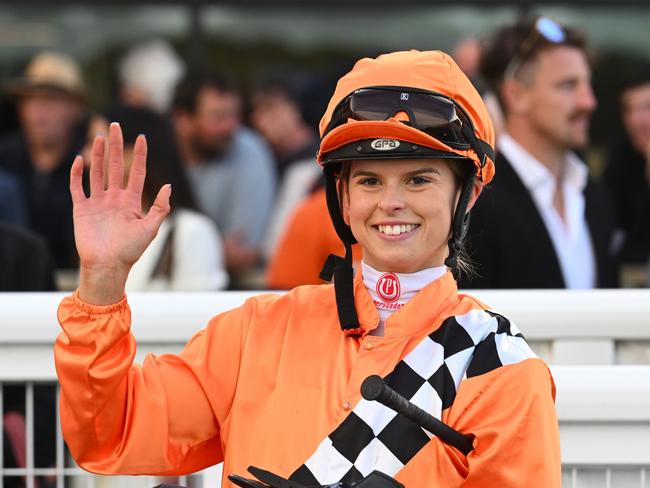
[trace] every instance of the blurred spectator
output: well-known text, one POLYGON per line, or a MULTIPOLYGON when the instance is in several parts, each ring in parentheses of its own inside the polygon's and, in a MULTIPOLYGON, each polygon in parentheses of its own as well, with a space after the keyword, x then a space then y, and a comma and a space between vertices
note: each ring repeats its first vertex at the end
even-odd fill
MULTIPOLYGON (((4 455, 3 468, 18 468, 27 469, 27 448, 28 444, 26 435, 28 431, 26 417, 25 386, 21 384, 10 384, 3 384, 3 394, 4 410, 2 414, 4 455)), ((58 418, 56 408, 56 385, 35 383, 33 387, 33 463, 36 468, 54 468, 56 463, 56 427, 58 423, 58 418)), ((33 487, 38 488, 56 488, 56 475, 49 475, 35 474, 33 487)), ((21 476, 5 476, 3 482, 3 488, 25 488, 27 484, 25 479, 21 476)))
POLYGON ((650 255, 650 63, 638 65, 629 75, 621 91, 620 98, 622 117, 627 136, 613 146, 609 152, 604 174, 604 180, 611 192, 615 203, 618 225, 624 232, 624 239, 619 259, 624 263, 646 264, 650 255))
POLYGON ((260 246, 266 229, 273 203, 276 181, 274 165, 271 153, 262 138, 241 124, 241 97, 235 86, 226 77, 216 74, 190 74, 177 86, 173 106, 174 124, 183 162, 200 209, 214 221, 224 236, 224 246, 227 266, 234 279, 241 279, 243 273, 256 267, 260 261, 260 246))
MULTIPOLYGON (((276 75, 264 76, 257 82, 252 95, 251 125, 263 136, 270 145, 275 155, 279 179, 277 196, 267 233, 264 239, 264 256, 268 258, 273 255, 279 239, 284 231, 289 217, 298 204, 312 191, 321 186, 321 172, 316 162, 316 155, 319 145, 316 128, 308 122, 310 104, 316 103, 319 97, 315 91, 323 87, 314 80, 302 75, 276 75)), ((320 107, 322 112, 325 107, 320 107)))
POLYGON ((611 253, 613 213, 607 190, 589 178, 587 166, 572 151, 587 146, 590 115, 597 105, 590 85, 591 75, 584 38, 574 29, 563 27, 548 18, 538 18, 500 29, 482 58, 482 72, 502 101, 506 120, 505 131, 497 142, 496 177, 472 211, 469 233, 469 248, 478 276, 464 283, 466 287, 499 288, 574 288, 611 287, 616 285, 616 273, 611 253))
MULTIPOLYGON (((206 216, 198 212, 177 149, 171 124, 165 117, 145 108, 116 106, 109 109, 101 116, 95 115, 89 125, 89 144, 97 132, 108 134, 108 121, 119 123, 122 127, 125 149, 125 174, 128 174, 135 142, 139 134, 146 134, 148 148, 147 173, 143 190, 143 211, 148 211, 161 187, 170 182, 172 186, 171 212, 164 222, 155 238, 131 270, 126 286, 128 291, 207 291, 223 289, 227 286, 228 278, 225 268, 221 238, 215 224, 206 216)), ((83 160, 90 161, 88 148, 83 160)))
POLYGON ((146 107, 163 114, 168 113, 173 97, 175 88, 185 71, 185 64, 167 41, 160 39, 154 39, 135 46, 128 51, 121 60, 118 70, 119 85, 119 98, 122 104, 139 107, 146 107))
POLYGON ((280 181, 287 170, 294 162, 308 160, 314 161, 319 147, 319 141, 315 127, 309 124, 305 118, 302 105, 309 102, 303 94, 309 88, 303 85, 310 85, 311 81, 305 76, 284 74, 286 75, 269 75, 259 80, 256 85, 251 100, 252 104, 250 118, 251 124, 266 140, 270 145, 275 155, 280 181))
POLYGON ((12 97, 4 90, 0 90, 0 134, 4 134, 8 132, 12 132, 19 129, 19 123, 15 108, 15 102, 12 97))
POLYGON ((55 291, 54 274, 54 264, 48 247, 44 240, 26 229, 6 222, 0 222, 0 270, 0 292, 47 291, 55 291))
POLYGON ((493 122, 495 133, 495 138, 497 141, 505 129, 505 122, 503 112, 497 96, 490 89, 480 93, 481 94, 491 119, 493 122))
MULTIPOLYGON (((296 286, 307 284, 322 284, 319 274, 326 260, 330 254, 343 255, 344 247, 335 230, 328 213, 324 189, 320 189, 308 197, 299 204, 287 224, 285 231, 281 237, 276 250, 268 265, 266 280, 267 287, 271 289, 290 289, 296 286)), ((352 247, 353 253, 353 260, 357 265, 361 260, 361 249, 357 243, 352 247)))
POLYGON ((19 183, 12 174, 0 170, 0 222, 9 222, 23 226, 27 226, 27 212, 25 206, 23 197, 19 183))
POLYGON ((494 126, 496 139, 502 133, 504 125, 503 114, 497 98, 493 91, 483 83, 480 74, 480 65, 483 49, 483 45, 481 41, 474 37, 468 37, 460 40, 454 47, 452 51, 452 56, 460 68, 470 79, 476 87, 485 103, 494 126))
POLYGON ((453 58, 463 72, 472 80, 476 79, 479 74, 479 67, 482 50, 481 42, 476 37, 468 37, 463 39, 455 45, 451 53, 453 58))
MULTIPOLYGON (((47 245, 43 239, 24 228, 5 222, 0 222, 0 292, 30 292, 55 291, 54 274, 54 264, 47 245)), ((26 468, 26 446, 25 395, 24 386, 5 384, 2 389, 4 407, 1 412, 2 442, 1 447, 4 451, 4 468, 26 468)), ((42 385, 34 385, 34 462, 37 467, 53 467, 55 463, 56 394, 53 387, 42 385)), ((25 486, 21 477, 5 477, 4 486, 8 488, 17 488, 25 486)), ((46 488, 56 483, 47 483, 45 479, 39 479, 38 484, 41 488, 46 488)))
POLYGON ((9 85, 8 90, 15 98, 22 131, 4 136, 0 140, 0 168, 11 173, 19 180, 27 203, 29 227, 44 237, 51 248, 57 268, 75 268, 77 263, 72 224, 72 206, 69 191, 69 169, 82 144, 82 138, 78 137, 76 130, 84 109, 84 86, 80 69, 73 60, 62 54, 51 52, 42 52, 34 57, 27 67, 23 78, 9 85))
MULTIPOLYGON (((79 106, 83 88, 78 70, 71 61, 53 54, 44 54, 33 60, 28 67, 24 78, 10 86, 11 93, 18 98, 18 109, 23 133, 6 135, 0 142, 0 165, 11 172, 0 171, 0 219, 13 222, 0 222, 0 292, 55 291, 54 264, 49 246, 43 238, 23 227, 28 221, 23 192, 30 203, 29 216, 34 228, 50 238, 52 246, 60 250, 63 264, 71 263, 73 243, 71 227, 57 236, 56 225, 72 224, 72 204, 66 205, 69 192, 67 182, 61 193, 60 182, 66 177, 57 168, 68 153, 68 132, 56 131, 69 124, 70 133, 75 121, 73 115, 79 106), (60 146, 55 140, 57 136, 62 138, 60 146), (57 221, 48 222, 51 217, 57 221)), ((25 407, 24 386, 6 384, 3 388, 4 408, 2 414, 2 438, 5 466, 9 468, 26 468, 25 407)), ((56 394, 53 387, 39 385, 34 387, 34 463, 41 468, 53 467, 55 462, 56 394)), ((17 478, 5 478, 5 487, 22 486, 22 479, 17 478)), ((51 479, 38 477, 37 482, 42 487, 52 486, 51 479)))

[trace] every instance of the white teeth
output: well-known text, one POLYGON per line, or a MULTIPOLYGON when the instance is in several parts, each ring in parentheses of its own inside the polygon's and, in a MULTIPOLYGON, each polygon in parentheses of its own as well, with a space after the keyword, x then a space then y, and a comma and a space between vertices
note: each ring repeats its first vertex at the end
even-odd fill
POLYGON ((387 235, 400 235, 400 234, 412 231, 417 225, 411 224, 403 224, 401 225, 378 225, 377 227, 380 233, 387 235))

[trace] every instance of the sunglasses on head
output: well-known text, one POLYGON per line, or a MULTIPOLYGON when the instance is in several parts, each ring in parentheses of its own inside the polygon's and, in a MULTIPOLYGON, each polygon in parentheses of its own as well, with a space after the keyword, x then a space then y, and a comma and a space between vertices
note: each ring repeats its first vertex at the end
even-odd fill
POLYGON ((450 99, 444 96, 427 91, 404 87, 373 87, 357 89, 342 100, 334 110, 330 123, 324 132, 323 137, 335 128, 345 124, 351 119, 358 121, 385 121, 392 117, 396 118, 406 125, 419 130, 455 149, 466 149, 471 148, 463 132, 463 126, 473 129, 471 122, 461 109, 450 99))
POLYGON ((504 79, 509 80, 513 79, 523 64, 532 54, 540 41, 545 41, 552 44, 560 44, 566 41, 567 36, 565 31, 562 26, 552 19, 545 17, 539 17, 531 26, 530 30, 504 69, 504 79))

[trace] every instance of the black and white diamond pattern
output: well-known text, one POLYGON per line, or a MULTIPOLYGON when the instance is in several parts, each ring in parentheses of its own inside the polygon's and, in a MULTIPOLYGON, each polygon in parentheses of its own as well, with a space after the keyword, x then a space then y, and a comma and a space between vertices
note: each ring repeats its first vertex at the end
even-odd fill
MULTIPOLYGON (((535 356, 516 326, 500 315, 480 309, 473 309, 465 314, 448 318, 433 332, 426 337, 384 378, 386 384, 416 405, 440 419, 443 410, 451 406, 463 379, 486 373, 503 365, 512 364, 535 356)), ((400 414, 376 402, 362 399, 345 419, 318 447, 306 463, 293 473, 290 479, 308 485, 358 481, 374 470, 393 476, 416 455, 434 436, 400 414)))

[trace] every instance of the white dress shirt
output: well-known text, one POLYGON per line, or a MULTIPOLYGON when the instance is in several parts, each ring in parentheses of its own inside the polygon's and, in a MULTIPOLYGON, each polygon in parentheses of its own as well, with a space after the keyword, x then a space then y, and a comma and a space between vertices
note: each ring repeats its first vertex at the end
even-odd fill
POLYGON ((502 133, 498 141, 498 149, 508 160, 530 194, 541 216, 550 237, 558 259, 566 287, 570 289, 585 289, 594 288, 596 284, 596 267, 591 238, 585 216, 585 204, 584 191, 588 177, 588 170, 585 164, 573 153, 567 151, 563 167, 562 196, 564 201, 565 219, 561 217, 553 203, 556 189, 556 178, 544 164, 539 161, 511 137, 506 133, 502 133))

